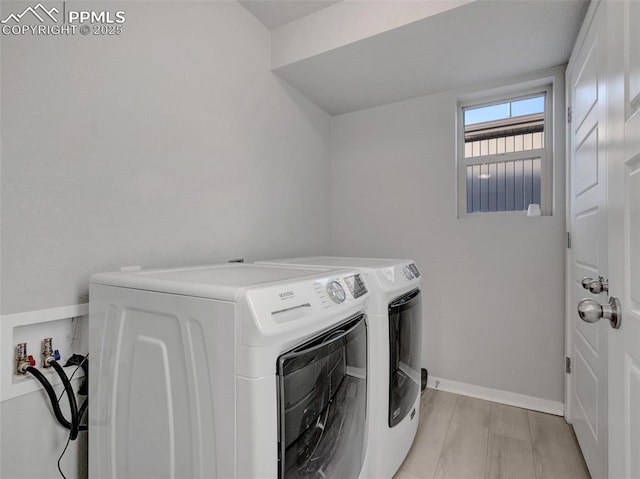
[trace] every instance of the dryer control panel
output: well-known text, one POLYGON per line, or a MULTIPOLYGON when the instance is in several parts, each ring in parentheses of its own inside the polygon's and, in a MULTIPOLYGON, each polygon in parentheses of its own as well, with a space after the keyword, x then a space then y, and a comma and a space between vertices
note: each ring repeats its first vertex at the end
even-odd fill
POLYGON ((399 283, 412 281, 417 279, 422 275, 413 261, 409 263, 399 264, 379 270, 383 278, 387 281, 393 283, 399 283))

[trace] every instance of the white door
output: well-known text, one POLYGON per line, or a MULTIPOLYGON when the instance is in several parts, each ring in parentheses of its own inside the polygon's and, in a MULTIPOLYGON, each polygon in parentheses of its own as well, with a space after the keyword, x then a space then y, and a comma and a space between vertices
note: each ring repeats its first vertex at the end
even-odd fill
POLYGON ((599 5, 586 35, 573 54, 567 73, 567 92, 571 107, 571 121, 569 125, 570 189, 569 220, 572 246, 569 250, 567 343, 572 365, 571 374, 567 376, 567 418, 573 425, 591 475, 595 478, 606 478, 607 456, 608 325, 605 320, 590 324, 581 320, 577 312, 577 303, 584 298, 591 298, 601 302, 606 301, 606 293, 594 294, 582 287, 583 278, 591 278, 594 282, 601 276, 608 277, 607 250, 607 203, 606 180, 607 176, 606 121, 605 43, 606 37, 603 20, 603 7, 599 5))
POLYGON ((609 201, 611 212, 609 226, 610 254, 610 294, 619 298, 622 312, 621 329, 609 329, 609 389, 609 446, 609 477, 613 479, 624 478, 640 479, 640 0, 626 0, 622 2, 607 2, 609 41, 607 52, 609 60, 609 99, 610 107, 609 123, 611 130, 609 145, 610 152, 609 201))

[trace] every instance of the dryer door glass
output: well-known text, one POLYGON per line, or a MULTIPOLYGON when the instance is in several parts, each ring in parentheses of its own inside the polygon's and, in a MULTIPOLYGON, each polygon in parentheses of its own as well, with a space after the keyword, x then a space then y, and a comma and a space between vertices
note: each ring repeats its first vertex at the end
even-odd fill
POLYGON ((279 416, 279 477, 288 479, 299 478, 357 478, 361 470, 365 451, 365 437, 367 374, 367 334, 364 314, 359 314, 341 325, 319 336, 278 358, 279 416))
POLYGON ((419 394, 421 381, 421 349, 422 332, 421 295, 420 290, 416 289, 397 299, 389 305, 389 345, 390 349, 389 404, 388 418, 389 428, 401 422, 412 409, 419 394))

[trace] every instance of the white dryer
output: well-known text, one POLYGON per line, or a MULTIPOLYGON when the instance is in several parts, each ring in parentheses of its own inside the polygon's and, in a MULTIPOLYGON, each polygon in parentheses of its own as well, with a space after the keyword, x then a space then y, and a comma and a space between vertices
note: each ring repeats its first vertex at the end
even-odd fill
POLYGON ((257 262, 261 264, 287 265, 304 268, 317 267, 329 271, 336 268, 354 268, 361 272, 372 295, 366 311, 369 323, 369 340, 370 420, 368 458, 369 478, 390 479, 398 469, 407 455, 415 437, 419 420, 422 350, 422 320, 420 287, 421 275, 413 260, 317 256, 257 262))
POLYGON ((364 467, 367 444, 367 328, 364 312, 369 295, 360 273, 354 270, 323 272, 274 266, 232 263, 220 265, 93 275, 90 292, 90 354, 93 366, 89 415, 89 476, 94 479, 135 477, 142 478, 345 478, 368 477, 364 467))

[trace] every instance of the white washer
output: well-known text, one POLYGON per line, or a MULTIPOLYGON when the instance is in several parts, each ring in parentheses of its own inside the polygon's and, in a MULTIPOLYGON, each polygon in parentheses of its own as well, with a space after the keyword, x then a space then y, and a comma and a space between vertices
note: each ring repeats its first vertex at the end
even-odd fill
POLYGON ((365 465, 367 429, 367 329, 364 311, 369 295, 358 270, 322 271, 273 266, 232 263, 220 265, 93 275, 90 292, 90 357, 92 364, 89 418, 89 476, 96 479, 120 477, 159 478, 272 478, 369 477, 365 465))
POLYGON ((368 454, 369 478, 389 479, 394 475, 406 457, 415 437, 419 420, 422 351, 422 322, 420 286, 421 282, 419 270, 413 260, 317 256, 315 257, 293 258, 258 262, 258 264, 278 264, 304 268, 317 267, 327 270, 334 268, 354 268, 362 272, 371 295, 367 310, 369 325, 370 432, 368 454))

